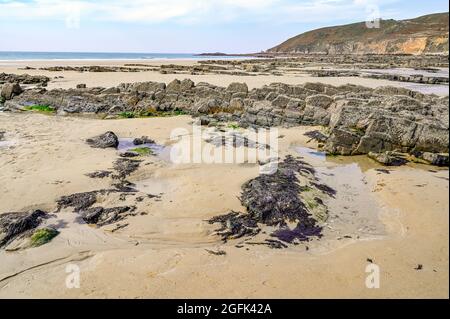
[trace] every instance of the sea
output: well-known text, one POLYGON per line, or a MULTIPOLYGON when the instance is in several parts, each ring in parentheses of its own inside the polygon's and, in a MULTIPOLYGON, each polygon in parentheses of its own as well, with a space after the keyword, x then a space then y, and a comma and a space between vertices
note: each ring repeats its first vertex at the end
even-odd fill
POLYGON ((33 52, 29 51, 25 52, 13 51, 0 51, 0 61, 22 61, 45 60, 143 60, 161 59, 174 60, 189 60, 193 59, 197 60, 202 59, 233 59, 244 58, 241 56, 219 56, 213 55, 209 56, 190 53, 120 53, 98 52, 33 52))

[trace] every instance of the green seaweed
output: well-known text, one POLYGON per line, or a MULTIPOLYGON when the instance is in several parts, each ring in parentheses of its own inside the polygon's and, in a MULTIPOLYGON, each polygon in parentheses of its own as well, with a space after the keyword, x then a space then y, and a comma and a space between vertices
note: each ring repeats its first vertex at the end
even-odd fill
POLYGON ((135 113, 131 112, 122 112, 118 114, 120 116, 118 117, 127 118, 134 118, 136 117, 135 113))
POLYGON ((230 123, 229 125, 228 123, 228 128, 235 129, 239 129, 240 127, 238 124, 234 123, 230 123))
POLYGON ((25 110, 30 111, 35 111, 49 113, 54 113, 56 110, 52 107, 48 105, 43 105, 37 104, 39 105, 33 105, 25 107, 25 110))
POLYGON ((56 230, 49 228, 43 228, 45 229, 40 229, 35 231, 31 237, 31 246, 33 247, 37 247, 45 244, 49 242, 60 233, 56 230))
POLYGON ((137 154, 144 155, 152 155, 153 153, 153 151, 148 147, 139 147, 131 149, 128 151, 139 153, 137 154))

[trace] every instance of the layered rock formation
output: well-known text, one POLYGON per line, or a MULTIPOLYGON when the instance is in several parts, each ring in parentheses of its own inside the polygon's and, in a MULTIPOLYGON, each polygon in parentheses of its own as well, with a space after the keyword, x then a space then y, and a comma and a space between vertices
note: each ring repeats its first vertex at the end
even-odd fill
POLYGON ((68 113, 94 113, 112 117, 121 115, 125 112, 141 116, 148 116, 155 112, 180 111, 200 117, 203 124, 212 125, 217 122, 233 121, 244 127, 294 126, 299 125, 320 125, 326 127, 328 132, 324 148, 329 153, 349 155, 397 151, 415 154, 422 158, 434 158, 430 154, 448 153, 449 141, 448 131, 449 127, 448 97, 438 97, 434 95, 427 95, 401 88, 381 87, 374 89, 352 85, 333 86, 317 83, 307 83, 303 85, 291 85, 276 83, 249 91, 247 85, 242 83, 233 83, 226 88, 203 83, 194 84, 190 79, 181 81, 175 80, 169 84, 150 82, 123 84, 113 88, 59 89, 50 90, 40 89, 29 89, 7 101, 4 106, 8 110, 25 110, 27 106, 37 104, 50 106, 61 115, 68 113))
POLYGON ((316 53, 337 54, 350 53, 365 54, 369 53, 384 54, 388 53, 411 54, 438 53, 448 53, 449 49, 448 35, 449 29, 449 13, 439 13, 419 17, 414 19, 402 20, 398 21, 394 20, 381 20, 379 27, 370 28, 363 22, 340 26, 328 27, 310 31, 289 39, 283 43, 269 50, 270 53, 316 53))
POLYGON ((14 74, 0 73, 0 85, 4 83, 13 83, 26 84, 24 85, 31 84, 43 86, 46 86, 50 79, 49 77, 39 75, 19 74, 14 74))

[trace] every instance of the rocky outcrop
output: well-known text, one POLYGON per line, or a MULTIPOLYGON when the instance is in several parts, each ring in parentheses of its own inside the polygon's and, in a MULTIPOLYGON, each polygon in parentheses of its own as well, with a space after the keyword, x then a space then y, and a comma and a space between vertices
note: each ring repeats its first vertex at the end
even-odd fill
MULTIPOLYGON (((350 155, 395 151, 405 153, 427 152, 434 154, 448 154, 449 136, 448 98, 422 94, 408 89, 391 87, 379 87, 375 89, 353 85, 332 86, 319 83, 308 83, 301 85, 291 85, 275 83, 251 90, 244 84, 234 83, 225 88, 203 83, 194 84, 191 80, 175 80, 167 85, 163 83, 150 82, 122 84, 115 88, 57 89, 48 91, 44 89, 29 89, 5 103, 6 110, 25 109, 26 105, 35 104, 48 105, 56 110, 58 114, 73 113, 95 113, 103 116, 114 117, 126 112, 134 117, 146 116, 159 112, 169 112, 180 111, 200 118, 202 123, 212 125, 217 122, 230 121, 236 122, 242 127, 258 127, 312 125, 321 125, 329 128, 324 147, 327 152, 335 154, 350 155)), ((98 138, 99 144, 117 147, 117 140, 109 134, 104 138, 98 138)), ((92 144, 97 145, 97 140, 92 139, 92 144)))
POLYGON ((405 158, 404 154, 400 153, 392 152, 388 151, 383 153, 378 153, 370 152, 368 153, 368 157, 386 166, 400 166, 406 163, 408 161, 405 158))
POLYGON ((385 80, 405 82, 425 84, 449 84, 449 78, 441 76, 426 76, 418 74, 419 75, 411 75, 405 76, 407 75, 385 74, 364 74, 361 76, 368 78, 381 79, 385 80))
POLYGON ((217 67, 227 68, 229 70, 242 70, 248 72, 250 76, 256 72, 260 74, 272 74, 274 75, 288 71, 292 72, 299 71, 303 73, 308 73, 314 76, 354 76, 358 74, 358 69, 381 69, 404 68, 412 68, 429 72, 435 72, 440 71, 435 68, 448 68, 448 54, 420 55, 398 54, 333 54, 303 53, 301 54, 280 54, 281 58, 277 58, 278 54, 270 58, 261 58, 249 60, 202 60, 197 62, 204 68, 208 68, 209 72, 216 71, 217 67), (307 68, 313 65, 314 69, 307 68))
POLYGON ((436 153, 424 152, 420 152, 415 154, 417 157, 423 160, 427 163, 432 165, 441 166, 449 166, 449 154, 447 153, 436 153))
POLYGON ((117 136, 113 132, 109 131, 105 133, 86 140, 86 141, 91 147, 96 148, 117 148, 119 144, 119 141, 117 136))
POLYGON ((23 91, 20 85, 16 83, 5 83, 1 88, 0 94, 0 98, 1 98, 5 100, 9 100, 18 95, 23 91))
POLYGON ((48 215, 46 212, 39 210, 33 210, 35 211, 23 212, 18 212, 4 213, 0 214, 0 248, 5 246, 20 236, 27 234, 31 231, 37 228, 41 223, 48 215))
POLYGON ((45 76, 40 75, 18 74, 14 74, 0 73, 0 84, 7 83, 16 83, 26 85, 33 85, 46 86, 47 84, 50 80, 50 78, 45 76))
POLYGON ((151 69, 146 68, 142 68, 122 66, 97 66, 95 65, 91 66, 61 66, 43 67, 38 69, 53 72, 65 71, 88 72, 132 72, 151 71, 151 69))

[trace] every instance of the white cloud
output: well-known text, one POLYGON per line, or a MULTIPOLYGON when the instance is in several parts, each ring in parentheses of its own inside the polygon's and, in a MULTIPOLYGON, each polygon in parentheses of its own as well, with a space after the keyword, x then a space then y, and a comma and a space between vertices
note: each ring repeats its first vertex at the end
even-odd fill
MULTIPOLYGON (((363 18, 366 14, 365 6, 380 2, 375 0, 137 0, 133 1, 119 0, 77 0, 73 1, 53 0, 33 0, 29 1, 13 0, 0 0, 0 16, 3 20, 14 19, 47 19, 67 21, 68 17, 79 15, 82 21, 115 21, 149 23, 158 23, 166 21, 173 21, 183 23, 216 23, 232 21, 267 21, 275 23, 294 22, 311 22, 328 21, 340 18, 363 18)), ((384 2, 395 0, 380 0, 384 2)))

